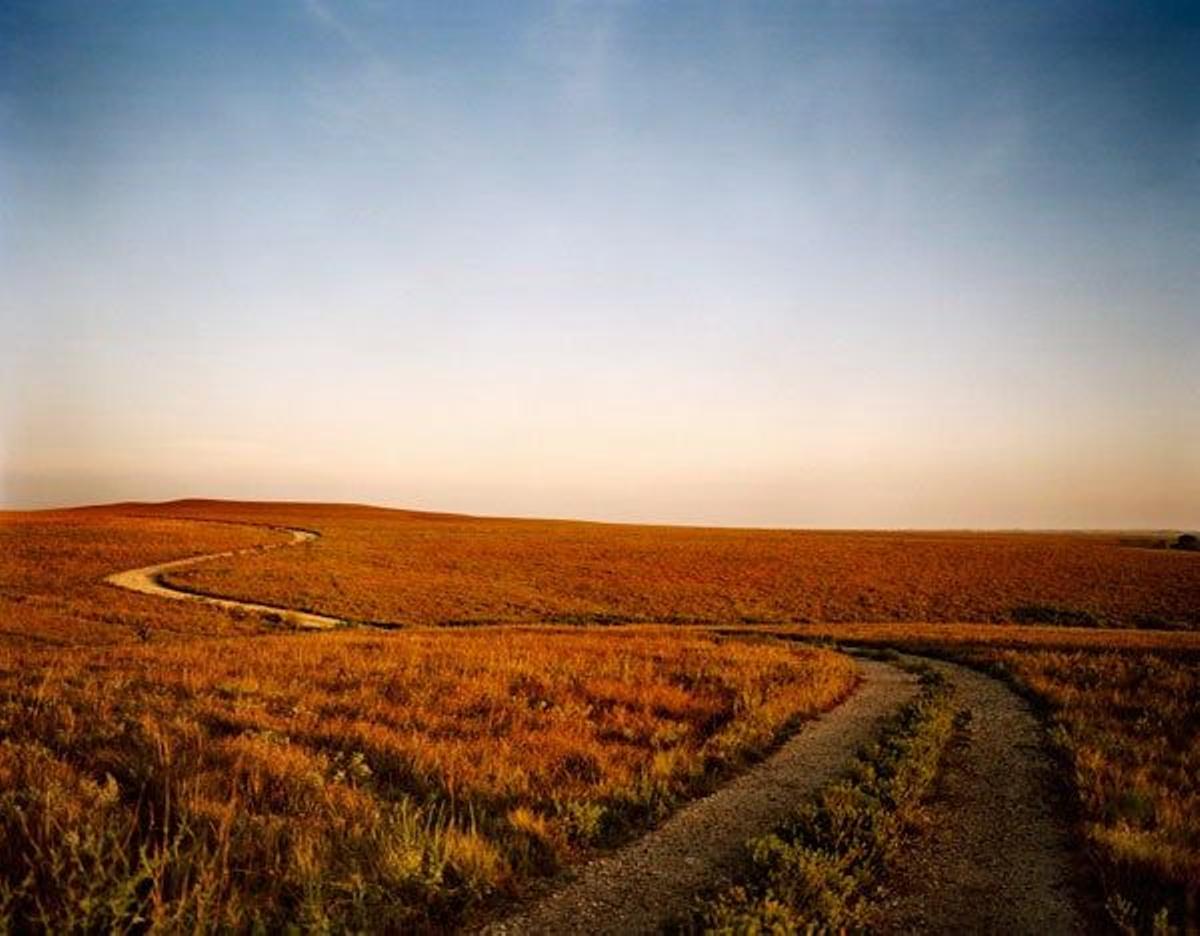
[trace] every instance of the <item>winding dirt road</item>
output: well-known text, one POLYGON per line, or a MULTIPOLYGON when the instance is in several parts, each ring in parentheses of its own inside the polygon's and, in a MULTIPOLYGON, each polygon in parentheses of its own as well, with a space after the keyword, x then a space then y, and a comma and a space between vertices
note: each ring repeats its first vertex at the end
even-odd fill
MULTIPOLYGON (((972 710, 972 728, 950 754, 930 807, 927 831, 909 847, 886 882, 872 929, 882 932, 1082 933, 1087 929, 1080 913, 1078 869, 1072 858, 1067 824, 1055 807, 1056 798, 1041 727, 1028 705, 1000 681, 948 661, 928 661, 954 682, 958 707, 972 710)), ((586 932, 594 934, 654 933, 686 912, 697 895, 729 883, 744 865, 746 840, 770 830, 789 816, 798 804, 843 774, 856 751, 875 737, 885 719, 917 694, 916 678, 894 665, 859 659, 862 680, 853 695, 836 708, 808 722, 772 756, 707 797, 684 806, 654 830, 609 855, 565 871, 558 879, 541 884, 508 918, 483 926, 487 934, 586 932)), ((291 541, 196 556, 114 573, 105 580, 116 587, 161 598, 202 603, 308 629, 329 629, 350 623, 337 617, 188 591, 165 583, 163 573, 214 560, 299 545, 315 540, 319 534, 303 529, 270 527, 291 534, 291 541)))
POLYGON ((111 574, 104 580, 110 584, 134 592, 174 600, 192 601, 233 611, 251 614, 304 629, 328 629, 347 625, 347 621, 336 617, 267 604, 244 601, 195 592, 173 586, 163 580, 164 573, 219 559, 264 552, 310 542, 319 538, 319 534, 308 530, 270 526, 269 529, 287 532, 292 536, 291 542, 267 544, 185 558, 111 574))

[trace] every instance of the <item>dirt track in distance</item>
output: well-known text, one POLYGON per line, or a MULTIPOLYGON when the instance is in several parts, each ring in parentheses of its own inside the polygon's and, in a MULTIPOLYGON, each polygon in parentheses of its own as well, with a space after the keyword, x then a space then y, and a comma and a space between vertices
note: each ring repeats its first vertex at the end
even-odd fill
POLYGON ((182 569, 213 560, 270 551, 310 542, 318 538, 319 534, 308 530, 283 528, 292 535, 292 540, 287 543, 270 544, 185 558, 115 573, 106 577, 105 582, 130 591, 168 599, 191 601, 263 617, 270 621, 276 620, 303 629, 328 629, 346 625, 346 621, 340 618, 267 604, 249 602, 194 592, 172 586, 163 581, 162 577, 165 572, 182 569))

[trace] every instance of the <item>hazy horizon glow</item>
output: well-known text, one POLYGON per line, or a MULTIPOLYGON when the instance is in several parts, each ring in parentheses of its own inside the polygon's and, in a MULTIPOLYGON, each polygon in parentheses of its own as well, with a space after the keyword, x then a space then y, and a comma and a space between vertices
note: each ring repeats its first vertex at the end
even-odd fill
POLYGON ((0 507, 192 496, 351 501, 478 513, 767 526, 1179 528, 1200 526, 1200 12, 1194 4, 848 2, 443 4, 298 0, 252 4, 10 2, 0 13, 0 507))

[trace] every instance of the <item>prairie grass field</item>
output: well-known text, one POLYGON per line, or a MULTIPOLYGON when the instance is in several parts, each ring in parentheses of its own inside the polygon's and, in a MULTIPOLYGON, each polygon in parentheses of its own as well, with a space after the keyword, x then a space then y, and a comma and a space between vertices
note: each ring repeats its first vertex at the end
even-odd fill
POLYGON ((836 704, 855 684, 854 662, 832 650, 661 629, 616 632, 580 629, 282 633, 252 618, 240 621, 198 605, 125 594, 99 581, 112 569, 191 553, 255 545, 271 531, 164 520, 104 523, 53 516, 38 523, 7 517, 0 669, 0 919, 60 930, 275 928, 296 920, 305 927, 446 929, 483 904, 595 848, 627 837, 765 753, 796 723, 836 704))
POLYGON ((260 627, 202 607, 149 600, 105 585, 102 578, 113 571, 200 554, 286 541, 286 536, 267 529, 231 523, 198 523, 164 517, 125 516, 119 510, 87 509, 20 513, 0 513, 0 632, 6 641, 70 646, 135 640, 151 632, 183 638, 244 632, 260 627))
POLYGON ((172 572, 167 579, 188 588, 363 620, 400 624, 627 623, 984 622, 1185 629, 1200 628, 1200 565, 1193 556, 1158 547, 1162 537, 1108 534, 804 531, 670 527, 481 518, 356 507, 184 502, 156 509, 154 514, 289 524, 319 530, 323 537, 302 550, 265 553, 172 572))
POLYGON ((454 632, 347 633, 183 641, 72 651, 0 649, 0 825, 3 911, 58 927, 73 922, 88 928, 122 928, 139 915, 165 927, 278 925, 293 918, 312 925, 445 926, 479 901, 553 868, 588 846, 614 841, 648 824, 768 749, 789 726, 836 703, 854 685, 853 661, 829 650, 668 634, 454 632))
POLYGON ((1036 702, 1073 803, 1077 836, 1117 924, 1137 932, 1196 919, 1200 837, 1200 557, 1136 545, 1115 534, 892 534, 714 530, 487 519, 320 505, 181 502, 0 515, 0 928, 92 931, 277 928, 446 930, 472 923, 554 871, 637 834, 764 755, 802 721, 834 707, 855 688, 855 664, 840 645, 883 647, 953 658, 999 674, 1036 702), (321 532, 316 542, 213 561, 169 574, 187 589, 411 627, 302 633, 203 605, 126 592, 103 583, 111 572, 193 555, 286 542, 288 525, 321 532))

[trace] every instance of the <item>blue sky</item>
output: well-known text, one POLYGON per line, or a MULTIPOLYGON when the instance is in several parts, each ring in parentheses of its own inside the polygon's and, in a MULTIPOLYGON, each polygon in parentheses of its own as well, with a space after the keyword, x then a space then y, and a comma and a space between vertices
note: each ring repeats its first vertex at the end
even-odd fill
POLYGON ((1157 3, 657 3, 403 4, 298 0, 285 3, 5 3, 0 21, 0 503, 33 505, 192 495, 351 500, 477 512, 772 526, 1200 526, 1200 7, 1157 3))

